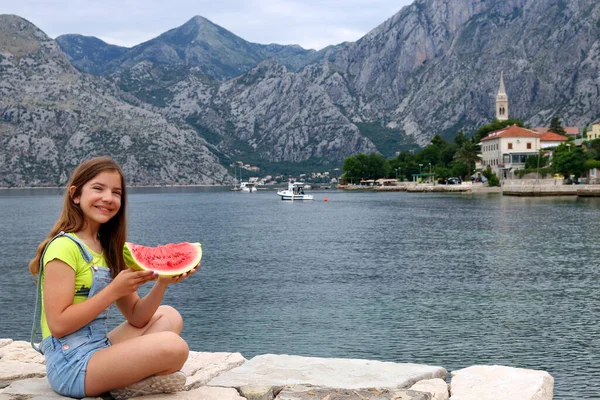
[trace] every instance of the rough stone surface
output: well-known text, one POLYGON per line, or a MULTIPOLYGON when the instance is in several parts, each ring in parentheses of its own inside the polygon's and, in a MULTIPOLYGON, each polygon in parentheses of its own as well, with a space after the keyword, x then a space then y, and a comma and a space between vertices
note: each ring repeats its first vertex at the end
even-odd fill
MULTIPOLYGON (((69 399, 71 398, 62 396, 54 392, 50 386, 47 379, 45 378, 32 378, 13 382, 8 388, 0 391, 0 400, 6 396, 7 399, 20 399, 24 398, 31 399, 40 399, 38 400, 47 399, 69 399)), ((101 400, 101 397, 88 397, 83 400, 101 400)))
POLYGON ((44 357, 33 349, 30 343, 25 341, 10 341, 12 342, 4 346, 0 346, 0 360, 6 361, 9 360, 13 360, 22 362, 27 363, 32 363, 45 364, 44 357))
POLYGON ((237 389, 241 395, 248 400, 272 400, 275 398, 275 394, 281 391, 281 387, 275 387, 262 385, 258 386, 243 386, 237 389))
POLYGON ((228 388, 206 387, 201 387, 190 391, 180 392, 173 394, 162 394, 142 397, 145 400, 246 400, 240 396, 236 389, 228 388))
POLYGON ((433 396, 431 400, 449 400, 449 389, 448 385, 445 380, 439 379, 432 379, 426 380, 419 381, 409 389, 422 392, 429 393, 433 396))
POLYGON ((301 386, 292 386, 282 390, 276 398, 276 400, 320 400, 324 399, 331 400, 362 400, 366 399, 373 400, 432 400, 431 394, 411 390, 395 389, 378 389, 374 388, 366 389, 336 389, 319 387, 301 386))
POLYGON ((239 387, 249 385, 264 385, 281 386, 306 384, 316 386, 322 386, 334 388, 355 389, 378 387, 385 388, 405 388, 423 379, 439 378, 446 379, 447 371, 441 367, 413 364, 404 364, 369 360, 347 359, 333 359, 294 356, 290 355, 262 355, 253 358, 241 366, 219 376, 208 382, 208 386, 239 387))
POLYGON ((0 387, 4 387, 8 383, 18 380, 37 377, 45 377, 46 375, 45 365, 33 363, 27 363, 19 361, 2 359, 0 362, 0 387))
POLYGON ((203 386, 209 381, 218 375, 241 365, 247 361, 240 353, 218 353, 198 352, 190 351, 188 359, 181 370, 188 376, 186 383, 185 390, 191 390, 203 386))
POLYGON ((450 400, 549 400, 553 398, 554 379, 551 375, 544 371, 506 367, 507 366, 472 366, 467 368, 452 372, 451 391, 450 400))
POLYGON ((0 348, 1 348, 13 342, 13 340, 11 339, 0 339, 0 348))

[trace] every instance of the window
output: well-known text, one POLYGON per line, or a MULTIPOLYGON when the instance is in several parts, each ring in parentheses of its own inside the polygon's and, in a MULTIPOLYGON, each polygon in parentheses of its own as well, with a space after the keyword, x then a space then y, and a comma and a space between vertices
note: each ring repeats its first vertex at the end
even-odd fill
POLYGON ((508 143, 508 148, 509 150, 513 149, 513 144, 512 143, 508 143))
POLYGON ((532 146, 531 142, 528 142, 527 145, 527 149, 531 149, 532 147, 532 146))

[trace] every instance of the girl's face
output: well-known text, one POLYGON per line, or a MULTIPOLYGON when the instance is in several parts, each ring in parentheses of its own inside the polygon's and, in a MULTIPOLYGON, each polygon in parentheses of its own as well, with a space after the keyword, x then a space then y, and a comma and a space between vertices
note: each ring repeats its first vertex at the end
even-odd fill
MULTIPOLYGON (((99 227, 102 224, 107 222, 117 214, 121 205, 121 196, 122 192, 121 181, 121 175, 116 171, 106 171, 99 174, 83 185, 81 195, 73 198, 74 202, 79 205, 88 224, 99 227)), ((72 187, 73 193, 76 187, 72 187)))

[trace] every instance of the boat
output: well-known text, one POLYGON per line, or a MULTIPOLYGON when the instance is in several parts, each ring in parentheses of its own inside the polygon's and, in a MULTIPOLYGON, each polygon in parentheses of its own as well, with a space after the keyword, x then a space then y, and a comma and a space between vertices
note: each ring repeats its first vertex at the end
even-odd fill
POLYGON ((239 190, 242 192, 250 193, 257 192, 257 189, 255 183, 245 182, 240 182, 240 186, 239 190))
POLYGON ((281 190, 276 193, 281 197, 282 200, 313 200, 313 195, 305 194, 304 191, 305 184, 301 182, 288 182, 288 190, 281 190))

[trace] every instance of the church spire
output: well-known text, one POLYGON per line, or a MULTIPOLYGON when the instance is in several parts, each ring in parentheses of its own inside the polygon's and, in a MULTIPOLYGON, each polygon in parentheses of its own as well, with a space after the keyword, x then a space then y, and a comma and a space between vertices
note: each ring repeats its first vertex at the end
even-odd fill
POLYGON ((505 87, 503 77, 503 72, 501 72, 499 89, 496 98, 496 117, 499 121, 508 120, 508 98, 505 87))

